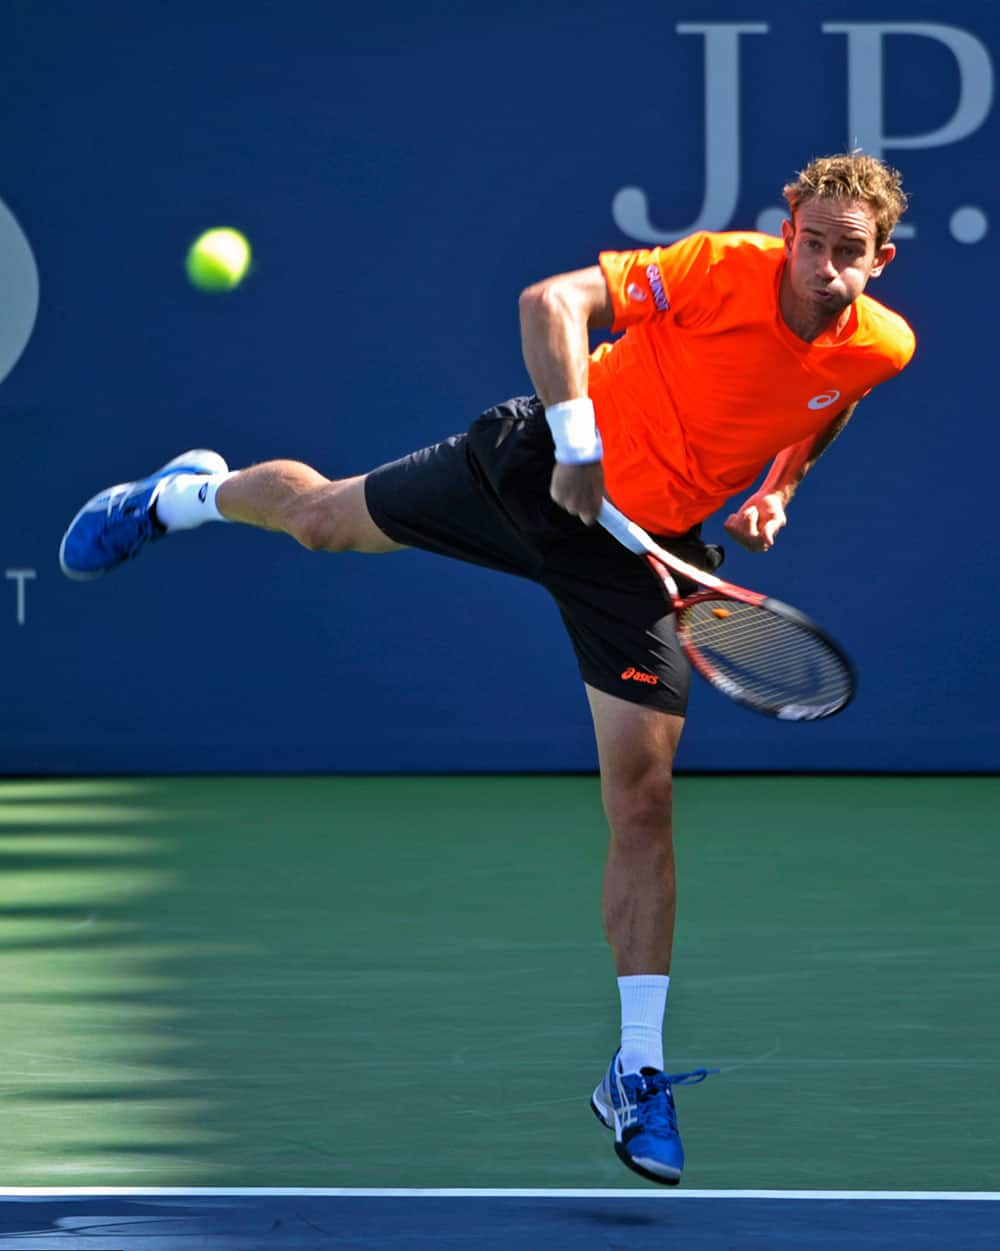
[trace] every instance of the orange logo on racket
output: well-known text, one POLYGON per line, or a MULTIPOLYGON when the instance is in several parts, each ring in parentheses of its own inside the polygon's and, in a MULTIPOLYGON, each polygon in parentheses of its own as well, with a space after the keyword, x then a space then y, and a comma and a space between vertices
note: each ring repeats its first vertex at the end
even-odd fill
POLYGON ((628 667, 622 672, 621 676, 622 680, 629 680, 651 685, 655 685, 659 683, 659 679, 656 675, 650 674, 632 667, 628 667))

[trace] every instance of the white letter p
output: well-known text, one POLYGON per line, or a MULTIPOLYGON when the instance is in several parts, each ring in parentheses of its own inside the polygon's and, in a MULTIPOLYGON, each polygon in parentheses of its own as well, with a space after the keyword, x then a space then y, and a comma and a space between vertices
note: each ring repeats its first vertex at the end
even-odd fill
MULTIPOLYGON (((868 153, 881 158, 885 149, 920 149, 948 145, 962 140, 979 128, 989 115, 993 96, 993 69, 989 53, 981 41, 964 29, 942 24, 913 22, 861 23, 831 22, 822 24, 823 33, 845 33, 848 40, 848 128, 852 143, 857 143, 868 153), (884 133, 883 76, 883 38, 888 35, 910 35, 934 39, 946 46, 958 62, 960 87, 958 102, 951 117, 935 130, 919 134, 889 136, 884 133)), ((902 237, 913 236, 913 227, 900 226, 896 233, 902 237)))

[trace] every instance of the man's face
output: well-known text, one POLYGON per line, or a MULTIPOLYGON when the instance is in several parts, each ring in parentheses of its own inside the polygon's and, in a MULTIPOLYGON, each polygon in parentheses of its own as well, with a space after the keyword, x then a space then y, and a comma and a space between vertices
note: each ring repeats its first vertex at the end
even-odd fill
POLYGON ((895 254, 895 246, 889 242, 876 252, 876 224, 873 210, 864 202, 842 199, 824 199, 812 198, 801 204, 790 221, 782 222, 782 232, 787 260, 784 283, 797 316, 819 321, 838 317, 863 291, 870 277, 879 275, 895 254))

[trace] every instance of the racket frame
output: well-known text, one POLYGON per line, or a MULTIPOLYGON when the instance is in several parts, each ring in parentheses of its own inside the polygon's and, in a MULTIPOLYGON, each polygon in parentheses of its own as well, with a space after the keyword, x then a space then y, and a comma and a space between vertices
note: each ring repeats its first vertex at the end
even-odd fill
POLYGON ((784 720, 818 720, 834 715, 846 708, 855 694, 857 682, 855 667, 840 646, 806 614, 784 602, 726 581, 679 558, 658 545, 647 532, 626 517, 606 498, 598 513, 598 523, 628 549, 644 558, 662 583, 674 608, 679 643, 696 671, 711 684, 735 701, 756 711, 784 720), (687 609, 709 601, 733 601, 764 609, 795 624, 817 637, 842 664, 849 680, 849 688, 845 697, 833 704, 810 709, 807 705, 789 704, 780 709, 771 709, 745 695, 741 688, 711 663, 691 639, 686 622, 687 609), (686 596, 681 596, 674 574, 700 585, 703 589, 686 596))

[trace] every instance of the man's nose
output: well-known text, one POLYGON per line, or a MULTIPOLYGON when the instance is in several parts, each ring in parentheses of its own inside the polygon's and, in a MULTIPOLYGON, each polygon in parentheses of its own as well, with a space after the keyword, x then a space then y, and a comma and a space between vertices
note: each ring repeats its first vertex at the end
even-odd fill
POLYGON ((837 271, 830 256, 819 258, 817 265, 817 275, 825 279, 830 280, 836 277, 837 271))

